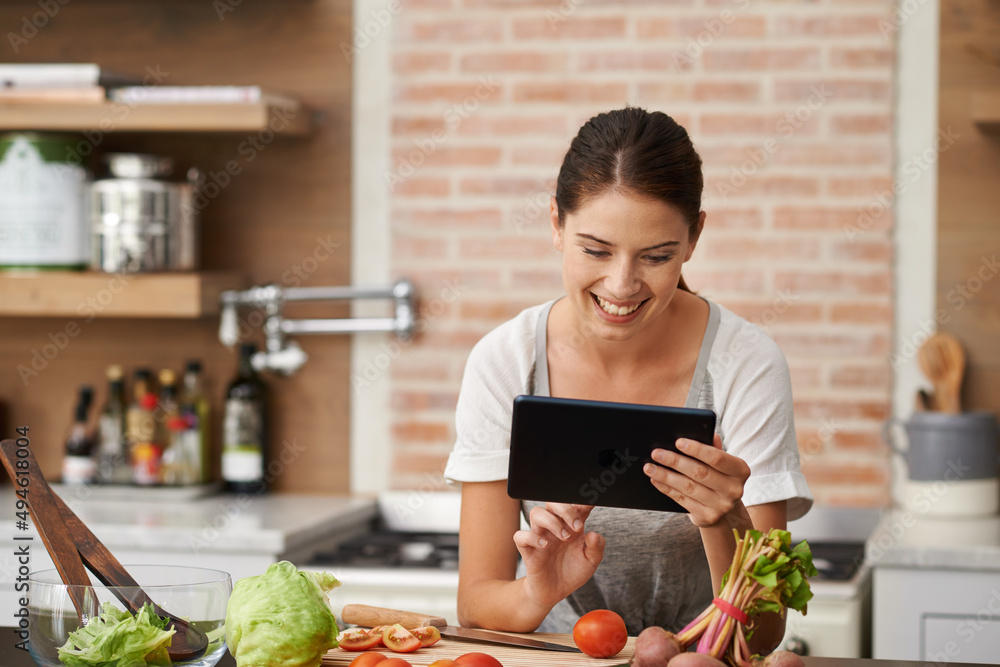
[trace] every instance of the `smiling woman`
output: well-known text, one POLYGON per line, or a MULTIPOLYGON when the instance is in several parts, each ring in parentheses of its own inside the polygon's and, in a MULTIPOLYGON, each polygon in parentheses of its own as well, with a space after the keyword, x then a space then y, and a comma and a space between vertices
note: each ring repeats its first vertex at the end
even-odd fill
MULTIPOLYGON (((682 265, 691 260, 709 215, 701 210, 701 161, 686 131, 664 113, 628 108, 595 116, 580 129, 564 160, 549 208, 553 243, 562 254, 563 298, 527 309, 483 338, 474 348, 467 363, 456 414, 457 440, 444 474, 462 485, 458 614, 462 623, 501 630, 569 632, 582 613, 607 608, 622 616, 631 635, 655 624, 676 632, 709 605, 735 552, 734 530, 781 528, 810 509, 812 497, 799 468, 788 368, 780 351, 758 328, 689 290, 681 276, 682 265), (677 440, 679 452, 657 449, 644 469, 652 486, 685 508, 688 514, 643 511, 597 506, 521 503, 506 496, 512 400, 521 394, 709 409, 719 416, 713 443, 677 440), (530 529, 520 530, 522 512, 530 529)), ((780 618, 759 617, 753 636, 761 652, 774 648, 784 632, 780 618)))

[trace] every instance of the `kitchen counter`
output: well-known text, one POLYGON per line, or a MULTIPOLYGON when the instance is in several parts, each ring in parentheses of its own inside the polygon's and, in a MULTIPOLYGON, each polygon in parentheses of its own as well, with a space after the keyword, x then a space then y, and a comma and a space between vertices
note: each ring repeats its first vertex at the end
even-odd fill
POLYGON ((994 662, 1000 653, 1000 516, 931 516, 908 510, 894 510, 886 514, 866 543, 865 555, 873 573, 873 656, 878 659, 925 660, 939 664, 994 662))
POLYGON ((866 543, 866 559, 870 564, 918 568, 944 568, 958 570, 984 570, 1000 572, 1000 516, 957 517, 953 516, 928 516, 906 510, 895 510, 885 515, 866 543))
MULTIPOLYGON (((379 514, 375 499, 334 496, 275 494, 260 496, 221 494, 168 503, 159 494, 145 494, 138 488, 132 498, 100 499, 100 488, 88 496, 85 489, 68 491, 63 488, 56 490, 80 518, 123 564, 137 563, 173 565, 193 565, 227 571, 234 580, 262 573, 268 565, 279 560, 304 562, 367 529, 379 514)), ((14 583, 19 567, 14 538, 32 537, 15 543, 30 546, 30 571, 52 568, 52 562, 31 521, 25 531, 16 526, 14 490, 8 484, 0 491, 0 615, 14 609, 14 583)))

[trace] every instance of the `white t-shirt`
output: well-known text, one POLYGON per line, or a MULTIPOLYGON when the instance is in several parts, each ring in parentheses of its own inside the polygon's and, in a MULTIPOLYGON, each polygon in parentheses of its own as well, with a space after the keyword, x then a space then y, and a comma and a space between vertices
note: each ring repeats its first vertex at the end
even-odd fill
MULTIPOLYGON (((710 301, 710 315, 685 407, 711 409, 717 413, 717 429, 726 451, 746 461, 752 472, 744 487, 743 504, 749 506, 786 499, 788 521, 804 516, 814 501, 800 467, 793 420, 791 385, 787 364, 779 348, 760 328, 710 301)), ((654 623, 677 632, 712 601, 710 574, 698 530, 685 515, 599 507, 592 512, 586 526, 606 537, 605 556, 593 579, 554 609, 539 630, 568 632, 577 617, 594 608, 612 609, 622 615, 631 635, 654 623)), ((536 360, 545 360, 545 322, 554 301, 529 308, 489 333, 474 346, 467 363, 456 410, 456 443, 446 465, 445 476, 451 482, 497 481, 507 477, 513 397, 523 394, 549 395, 547 365, 536 360)), ((535 503, 521 503, 525 515, 535 503)))

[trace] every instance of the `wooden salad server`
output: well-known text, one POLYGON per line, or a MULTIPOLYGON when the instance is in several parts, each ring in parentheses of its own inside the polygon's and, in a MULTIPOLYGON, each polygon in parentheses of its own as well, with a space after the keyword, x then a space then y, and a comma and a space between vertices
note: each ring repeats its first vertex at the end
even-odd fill
POLYGON ((157 615, 169 619, 175 630, 168 653, 173 662, 191 660, 203 655, 209 645, 207 635, 184 620, 164 610, 154 603, 114 556, 83 523, 51 488, 45 479, 30 448, 17 446, 15 440, 3 440, 0 444, 0 458, 17 489, 19 476, 28 479, 25 499, 36 528, 69 592, 82 622, 99 613, 96 596, 86 590, 93 586, 84 566, 115 595, 131 613, 136 614, 144 604, 150 604, 157 615))

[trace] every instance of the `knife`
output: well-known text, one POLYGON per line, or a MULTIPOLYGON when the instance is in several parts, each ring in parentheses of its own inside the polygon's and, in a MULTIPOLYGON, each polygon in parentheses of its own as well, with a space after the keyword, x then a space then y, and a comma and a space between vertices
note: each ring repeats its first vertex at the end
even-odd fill
POLYGON ((435 626, 443 637, 460 638, 465 640, 535 649, 581 653, 578 648, 564 645, 474 628, 468 628, 448 625, 445 618, 360 604, 348 604, 343 607, 341 617, 344 623, 369 627, 385 625, 399 624, 408 629, 427 626, 435 626))

